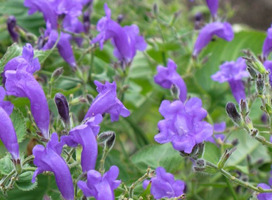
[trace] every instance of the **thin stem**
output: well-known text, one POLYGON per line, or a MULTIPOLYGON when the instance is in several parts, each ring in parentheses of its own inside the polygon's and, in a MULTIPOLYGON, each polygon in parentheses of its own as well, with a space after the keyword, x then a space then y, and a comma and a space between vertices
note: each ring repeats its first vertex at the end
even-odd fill
POLYGON ((105 148, 104 146, 102 157, 100 161, 99 172, 102 174, 100 175, 104 174, 105 170, 104 166, 106 157, 107 157, 109 151, 107 147, 106 146, 105 144, 105 148))
MULTIPOLYGON (((68 80, 76 82, 82 83, 82 80, 80 80, 76 78, 71 77, 62 75, 62 76, 59 77, 59 78, 68 80)), ((38 71, 43 74, 51 76, 51 75, 53 73, 49 72, 43 70, 38 71)))

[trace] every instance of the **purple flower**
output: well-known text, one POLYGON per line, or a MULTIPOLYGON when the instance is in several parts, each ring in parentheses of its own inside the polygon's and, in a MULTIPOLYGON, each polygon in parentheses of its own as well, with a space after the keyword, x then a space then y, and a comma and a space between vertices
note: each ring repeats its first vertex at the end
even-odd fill
POLYGON ((45 147, 41 145, 36 145, 33 149, 33 154, 35 158, 34 158, 33 162, 37 167, 37 168, 33 175, 32 182, 35 182, 36 176, 41 173, 45 171, 50 171, 54 173, 57 185, 64 199, 69 200, 73 200, 74 198, 74 194, 73 181, 70 173, 69 168, 61 156, 62 149, 63 145, 62 142, 59 142, 57 133, 53 133, 51 137, 51 140, 48 142, 46 147, 45 147))
POLYGON ((204 47, 208 45, 208 44, 212 39, 213 36, 216 36, 221 38, 227 41, 231 41, 234 37, 234 34, 232 28, 230 24, 226 22, 222 23, 218 22, 215 22, 208 24, 200 30, 199 36, 198 37, 195 43, 193 54, 194 57, 198 57, 197 56, 204 47))
POLYGON ((13 95, 17 97, 25 97, 29 99, 30 101, 30 106, 33 117, 44 138, 49 138, 49 110, 48 105, 43 89, 35 79, 32 74, 29 73, 23 70, 7 70, 5 73, 6 81, 5 86, 7 93, 7 95, 13 95))
POLYGON ((10 35, 13 41, 14 42, 18 42, 19 36, 17 31, 16 18, 13 16, 9 16, 9 18, 7 20, 7 28, 10 35))
POLYGON ((10 153, 13 159, 13 160, 17 161, 16 160, 20 159, 19 152, 19 145, 17 140, 17 136, 11 120, 9 116, 12 112, 13 108, 13 106, 10 102, 4 101, 5 93, 5 92, 4 88, 0 86, 0 128, 1 126, 0 133, 0 138, 6 148, 10 153))
POLYGON ((272 24, 270 28, 268 28, 267 32, 267 36, 264 42, 262 52, 263 50, 263 55, 264 57, 268 57, 268 56, 272 50, 272 24))
POLYGON ((217 0, 206 0, 207 5, 213 17, 216 17, 219 4, 219 1, 217 0))
POLYGON ((179 197, 184 194, 185 184, 183 181, 179 180, 175 180, 174 176, 170 173, 167 173, 163 167, 158 167, 156 170, 156 176, 151 178, 151 180, 145 180, 143 183, 143 188, 146 189, 149 183, 150 185, 151 183, 151 193, 154 197, 156 199, 166 198, 170 198, 179 197))
MULTIPOLYGON (((271 200, 272 198, 272 193, 261 193, 257 195, 258 200, 271 200)), ((260 183, 259 185, 258 183, 258 187, 260 187, 264 189, 270 189, 272 188, 268 185, 264 183, 260 183)))
MULTIPOLYGON (((63 58, 74 70, 76 66, 76 62, 73 53, 72 47, 70 43, 70 41, 72 38, 69 34, 61 32, 60 35, 59 42, 58 40, 57 47, 59 52, 62 58, 63 58)), ((42 50, 48 50, 52 48, 55 44, 57 41, 59 36, 57 30, 55 30, 51 28, 51 24, 47 23, 47 28, 44 34, 44 38, 48 37, 48 40, 43 47, 42 50)))
POLYGON ((202 108, 202 103, 201 99, 197 98, 191 98, 185 103, 177 100, 171 103, 165 99, 161 104, 159 111, 165 119, 158 122, 159 133, 154 137, 155 141, 159 143, 163 143, 172 142, 173 148, 179 151, 183 151, 186 153, 190 153, 195 145, 201 143, 210 137, 213 133, 213 127, 208 123, 202 120, 207 116, 207 111, 202 108))
MULTIPOLYGON (((89 127, 88 123, 86 124, 80 125, 74 128, 70 131, 68 136, 62 136, 62 141, 69 146, 73 147, 77 147, 79 143, 82 147, 81 160, 81 164, 83 172, 86 172, 95 168, 98 150, 96 138, 91 125, 89 127)), ((91 122, 90 123, 97 126, 102 120, 102 116, 101 115, 97 115, 91 119, 90 118, 91 122)))
POLYGON ((126 64, 131 62, 133 59, 135 55, 137 50, 141 51, 145 50, 147 45, 142 36, 139 36, 139 29, 137 25, 134 25, 122 27, 116 22, 111 19, 111 11, 108 7, 107 4, 104 4, 104 8, 106 15, 106 16, 100 19, 97 25, 97 29, 100 33, 93 39, 92 43, 100 42, 100 48, 103 49, 103 44, 106 40, 111 39, 114 46, 114 54, 120 61, 124 61, 126 64))
POLYGON ((6 79, 5 75, 5 71, 10 70, 23 70, 27 72, 32 74, 39 70, 40 70, 41 67, 38 58, 34 58, 34 51, 31 45, 31 44, 28 43, 23 47, 22 56, 19 56, 12 59, 8 62, 7 63, 4 68, 3 79, 4 84, 6 79))
MULTIPOLYGON (((224 122, 220 122, 222 123, 215 123, 213 126, 213 131, 216 133, 220 133, 224 132, 226 128, 226 123, 224 122)), ((216 140, 219 140, 224 141, 225 137, 225 135, 223 134, 214 134, 214 135, 210 137, 207 139, 205 140, 207 141, 215 144, 217 143, 216 140)))
POLYGON ((269 80, 271 87, 272 85, 272 61, 267 60, 263 63, 265 67, 270 73, 269 74, 269 80))
POLYGON ((86 115, 85 114, 85 119, 89 117, 89 118, 99 114, 109 113, 111 117, 111 121, 118 121, 119 119, 119 115, 126 117, 130 115, 129 111, 122 103, 117 97, 116 88, 116 84, 115 82, 111 83, 107 82, 107 81, 103 84, 97 81, 94 81, 95 85, 97 86, 97 90, 99 93, 92 103, 86 115))
POLYGON ((159 85, 164 88, 170 89, 172 85, 175 85, 179 90, 179 99, 184 102, 186 100, 187 96, 187 88, 185 83, 180 75, 176 72, 177 67, 175 63, 175 62, 170 59, 168 59, 168 61, 167 68, 164 67, 159 65, 157 68, 157 75, 154 76, 154 81, 159 85))
POLYGON ((215 74, 210 77, 215 81, 218 81, 219 83, 228 82, 231 88, 232 92, 233 95, 238 103, 239 103, 241 99, 246 99, 245 89, 242 80, 243 77, 248 77, 249 75, 247 71, 246 70, 246 63, 244 59, 240 58, 238 58, 236 62, 232 61, 223 63, 220 67, 220 70, 215 74))
POLYGON ((118 167, 116 166, 112 166, 103 176, 98 172, 94 170, 92 170, 88 171, 87 176, 87 182, 82 181, 78 181, 78 186, 83 192, 83 194, 87 197, 91 197, 89 196, 95 197, 96 200, 114 200, 114 189, 115 189, 120 185, 121 181, 115 179, 118 177, 119 171, 118 167))

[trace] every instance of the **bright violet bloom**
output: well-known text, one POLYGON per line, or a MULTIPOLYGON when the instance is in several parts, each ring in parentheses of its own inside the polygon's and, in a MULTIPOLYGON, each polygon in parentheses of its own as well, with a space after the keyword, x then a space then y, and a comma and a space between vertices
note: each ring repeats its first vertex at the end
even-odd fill
POLYGON ((250 76, 246 70, 246 63, 244 59, 240 58, 239 57, 235 63, 235 61, 227 62, 223 63, 220 67, 220 70, 215 74, 210 77, 215 81, 220 82, 218 83, 228 82, 231 88, 232 93, 238 103, 239 103, 241 99, 246 99, 245 89, 243 83, 242 78, 250 76))
POLYGON ((35 158, 34 158, 33 162, 37 167, 37 168, 33 175, 32 182, 35 182, 36 176, 41 173, 45 171, 50 171, 54 173, 57 185, 64 199, 69 200, 73 200, 74 198, 74 190, 72 178, 70 173, 69 168, 66 163, 61 156, 62 149, 63 145, 62 142, 59 142, 57 133, 53 133, 51 137, 51 140, 48 142, 46 147, 45 147, 41 145, 36 145, 33 149, 33 154, 35 158))
POLYGON ((199 36, 198 37, 195 43, 193 54, 194 57, 197 57, 198 55, 204 47, 208 45, 208 43, 212 40, 213 36, 216 36, 223 39, 227 41, 231 41, 234 37, 234 32, 233 34, 232 26, 228 23, 226 22, 222 23, 218 22, 214 22, 209 24, 208 24, 200 30, 199 36))
MULTIPOLYGON (((38 58, 34 58, 34 51, 31 45, 31 44, 28 43, 23 47, 22 56, 19 56, 12 59, 8 62, 7 63, 4 68, 4 72, 8 70, 16 70, 20 69, 32 74, 39 70, 40 70, 41 67, 38 58)), ((3 72, 3 82, 5 82, 5 75, 3 72)))
POLYGON ((173 86, 171 85, 175 85, 179 90, 179 99, 184 102, 186 100, 187 96, 187 89, 186 85, 181 76, 177 73, 176 68, 177 70, 177 64, 176 66, 175 62, 170 59, 168 59, 168 61, 167 68, 159 65, 157 68, 157 75, 154 76, 154 81, 159 85, 164 88, 170 89, 173 86))
POLYGON ((108 7, 107 4, 104 4, 104 8, 106 15, 106 16, 100 19, 97 25, 97 29, 100 33, 93 39, 92 43, 100 42, 100 49, 103 49, 103 45, 106 40, 111 39, 112 43, 115 47, 114 52, 115 57, 117 57, 120 61, 124 61, 126 64, 130 63, 133 59, 135 55, 137 50, 142 51, 146 49, 147 45, 142 36, 139 36, 139 29, 137 25, 134 25, 122 27, 116 22, 111 19, 111 11, 108 7))
POLYGON ((268 57, 268 56, 272 50, 272 24, 270 28, 268 28, 267 32, 267 36, 264 42, 262 52, 263 50, 263 55, 264 57, 268 57))
POLYGON ((210 11, 212 16, 215 17, 216 17, 218 8, 219 6, 219 1, 217 0, 206 0, 207 5, 210 11))
POLYGON ((29 99, 30 101, 30 106, 33 117, 44 138, 49 138, 49 125, 50 119, 48 103, 47 102, 46 97, 42 88, 40 85, 33 76, 33 75, 23 70, 7 70, 5 73, 6 81, 5 86, 7 93, 7 95, 12 95, 18 97, 25 97, 29 99))
POLYGON ((272 61, 267 60, 263 63, 265 67, 270 73, 269 74, 269 80, 271 87, 272 85, 272 61))
POLYGON ((170 173, 167 173, 163 167, 158 167, 156 170, 156 176, 151 178, 151 180, 145 180, 143 183, 143 188, 146 189, 149 183, 150 185, 151 183, 151 193, 154 197, 156 199, 166 198, 170 198, 179 197, 184 194, 185 184, 183 181, 179 180, 175 180, 174 176, 170 173))
MULTIPOLYGON (((91 127, 86 124, 85 124, 77 126, 70 131, 68 136, 62 136, 61 140, 66 144, 69 146, 73 147, 77 147, 79 143, 82 147, 81 160, 82 172, 86 172, 95 168, 98 150, 96 138, 91 127)), ((97 126, 102 120, 103 119, 101 115, 96 115, 98 116, 93 117, 92 121, 89 123, 91 123, 95 126, 97 126)))
POLYGON ((15 161, 20 159, 19 152, 19 145, 17 140, 17 136, 11 120, 9 116, 12 112, 13 108, 13 106, 10 102, 4 101, 5 93, 5 92, 4 88, 0 86, 0 128, 1 126, 0 133, 0 138, 6 148, 10 153, 12 157, 15 161))
POLYGON ((78 187, 82 190, 84 195, 87 197, 93 197, 97 200, 113 200, 115 199, 114 194, 114 189, 118 188, 121 182, 120 180, 116 180, 118 176, 119 172, 119 170, 117 166, 112 166, 103 176, 98 172, 94 170, 92 170, 88 171, 87 176, 87 182, 82 181, 78 181, 78 187))
MULTIPOLYGON (((72 38, 69 34, 61 32, 60 34, 60 38, 58 42, 57 46, 59 53, 64 60, 65 60, 74 70, 76 66, 76 62, 73 53, 72 47, 70 43, 70 41, 72 38)), ((44 38, 48 37, 48 40, 43 47, 42 50, 48 50, 52 48, 55 44, 57 41, 59 36, 57 30, 55 30, 51 28, 51 24, 47 23, 47 28, 44 34, 44 38)))
POLYGON ((93 81, 97 87, 98 88, 96 88, 99 93, 92 103, 86 115, 85 114, 85 119, 90 118, 98 114, 100 114, 109 113, 111 117, 111 121, 118 121, 119 119, 119 114, 123 117, 128 117, 130 114, 129 110, 127 109, 117 97, 116 88, 116 84, 115 82, 111 83, 107 82, 107 81, 103 84, 97 81, 93 81))
POLYGON ((192 152, 193 147, 197 144, 201 143, 209 138, 213 133, 213 127, 208 122, 202 121, 207 115, 207 111, 202 108, 202 103, 201 99, 195 97, 190 99, 185 103, 178 101, 171 102, 165 99, 161 104, 159 111, 165 119, 158 122, 159 133, 154 137, 155 141, 162 144, 163 143, 172 142, 173 148, 179 151, 183 151, 188 154, 192 152))

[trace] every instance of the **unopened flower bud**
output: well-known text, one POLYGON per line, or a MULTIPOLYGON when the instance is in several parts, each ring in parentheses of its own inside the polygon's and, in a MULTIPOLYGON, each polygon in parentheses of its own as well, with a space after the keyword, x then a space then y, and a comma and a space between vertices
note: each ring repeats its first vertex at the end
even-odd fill
POLYGON ((260 61, 251 51, 248 50, 243 52, 247 55, 243 57, 247 62, 246 63, 249 68, 253 68, 254 69, 260 73, 263 74, 267 73, 267 72, 264 66, 260 61))
POLYGON ((223 155, 220 159, 218 163, 218 168, 220 168, 220 169, 224 167, 226 162, 227 162, 231 155, 236 149, 237 148, 234 148, 230 149, 226 149, 223 155))
POLYGON ((120 14, 119 16, 118 14, 117 21, 119 24, 123 21, 124 17, 124 15, 120 14))
POLYGON ((196 171, 204 171, 206 167, 206 161, 203 159, 197 159, 194 164, 193 169, 196 171))
POLYGON ((265 88, 264 85, 265 85, 264 81, 264 77, 260 74, 258 74, 256 82, 256 88, 259 95, 261 95, 265 92, 265 88))
POLYGON ((67 126, 68 124, 69 126, 70 121, 69 112, 69 106, 66 98, 63 94, 59 93, 58 92, 55 96, 55 101, 58 111, 59 114, 61 118, 67 126))
POLYGON ((174 84, 173 83, 170 90, 172 97, 173 95, 174 99, 179 99, 180 92, 178 87, 174 84))
POLYGON ((235 124, 240 125, 241 123, 241 115, 237 112, 236 105, 235 107, 234 103, 230 102, 228 103, 227 103, 226 107, 226 111, 228 115, 232 120, 235 124))
POLYGON ((158 13, 158 6, 155 2, 153 5, 153 12, 156 16, 158 13))
POLYGON ((248 106, 246 100, 242 99, 240 101, 239 107, 240 105, 240 111, 242 115, 243 116, 247 116, 249 112, 248 110, 248 106))
POLYGON ((230 143, 234 146, 237 146, 239 144, 239 140, 237 138, 235 139, 230 143))
POLYGON ((58 68, 52 73, 51 78, 51 82, 55 81, 62 75, 64 71, 63 67, 60 67, 58 68))
POLYGON ((18 41, 19 36, 16 30, 16 18, 13 16, 9 16, 9 18, 7 20, 7 28, 9 33, 11 37, 14 42, 18 42, 18 41))
POLYGON ((256 70, 253 68, 249 66, 247 66, 246 70, 247 70, 250 75, 250 76, 252 79, 256 79, 257 75, 256 70))
POLYGON ((111 131, 107 131, 105 132, 101 132, 103 133, 99 134, 98 139, 97 137, 98 144, 102 144, 108 148, 109 150, 113 147, 115 143, 115 139, 116 137, 115 132, 111 131))

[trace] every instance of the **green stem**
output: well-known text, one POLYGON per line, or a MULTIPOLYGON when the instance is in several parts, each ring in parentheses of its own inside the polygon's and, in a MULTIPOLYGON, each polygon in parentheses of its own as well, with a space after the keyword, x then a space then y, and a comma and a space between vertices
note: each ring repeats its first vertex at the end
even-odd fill
MULTIPOLYGON (((59 77, 59 78, 68 80, 80 83, 82 83, 82 80, 80 80, 76 78, 71 77, 62 75, 62 76, 59 77)), ((51 72, 43 71, 45 70, 40 70, 39 73, 40 73, 51 76, 53 74, 51 72)))
POLYGON ((99 172, 102 174, 100 175, 104 174, 105 170, 104 166, 106 157, 107 157, 109 151, 107 147, 106 148, 106 144, 104 148, 103 147, 103 152, 102 157, 100 161, 99 172))

